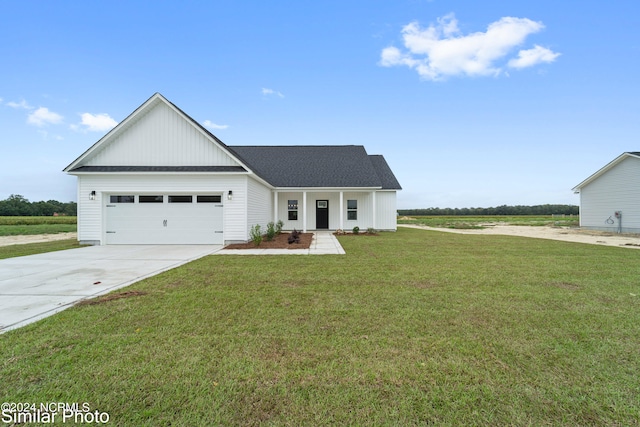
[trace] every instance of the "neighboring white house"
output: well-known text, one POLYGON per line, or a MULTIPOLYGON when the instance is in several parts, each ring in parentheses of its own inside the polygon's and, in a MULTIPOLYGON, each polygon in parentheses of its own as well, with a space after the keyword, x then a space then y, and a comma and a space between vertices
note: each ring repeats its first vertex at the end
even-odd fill
POLYGON ((607 231, 631 233, 640 233, 640 152, 625 152, 572 189, 574 192, 580 194, 580 226, 584 228, 607 231))
POLYGON ((351 229, 356 226, 362 229, 396 230, 396 193, 401 187, 382 155, 368 155, 363 146, 228 146, 157 92, 124 120, 63 170, 78 177, 78 241, 91 244, 222 244, 248 241, 251 227, 258 224, 265 228, 268 222, 282 220, 285 230, 351 229))

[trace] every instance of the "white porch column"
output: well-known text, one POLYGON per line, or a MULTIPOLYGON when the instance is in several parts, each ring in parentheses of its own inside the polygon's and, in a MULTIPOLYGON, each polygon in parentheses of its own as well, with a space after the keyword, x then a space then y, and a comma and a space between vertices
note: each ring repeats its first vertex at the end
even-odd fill
POLYGON ((343 195, 343 191, 340 191, 339 196, 340 197, 339 204, 340 214, 339 219, 340 217, 339 228, 342 230, 344 230, 344 218, 343 195))
POLYGON ((276 223, 277 223, 278 219, 278 194, 277 190, 274 190, 273 209, 273 222, 276 223))
POLYGON ((372 216, 373 222, 372 228, 376 229, 376 213, 377 209, 376 202, 376 196, 377 192, 373 190, 372 194, 373 214, 372 216))
POLYGON ((303 190, 303 201, 302 205, 303 219, 303 233, 307 233, 307 192, 303 190))

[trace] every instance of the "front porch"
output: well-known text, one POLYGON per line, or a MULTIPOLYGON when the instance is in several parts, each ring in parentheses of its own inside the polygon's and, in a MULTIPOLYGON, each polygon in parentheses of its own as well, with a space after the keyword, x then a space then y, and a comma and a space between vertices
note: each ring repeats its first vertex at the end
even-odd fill
POLYGON ((341 190, 308 191, 302 190, 277 190, 273 192, 274 222, 282 220, 284 224, 283 229, 290 230, 296 229, 305 232, 309 230, 350 230, 357 226, 363 230, 370 228, 377 229, 396 229, 395 222, 395 197, 387 197, 381 196, 382 192, 375 190, 364 191, 360 190, 347 191, 341 190), (386 204, 393 202, 392 211, 394 215, 392 221, 384 216, 380 198, 386 204))

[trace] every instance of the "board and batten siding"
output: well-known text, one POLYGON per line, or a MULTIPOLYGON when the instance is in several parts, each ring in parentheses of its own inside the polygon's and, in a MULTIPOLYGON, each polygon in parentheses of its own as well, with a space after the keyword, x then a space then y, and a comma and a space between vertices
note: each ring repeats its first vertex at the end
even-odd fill
POLYGON ((344 199, 343 213, 344 217, 344 231, 350 231, 357 226, 363 232, 370 228, 375 228, 373 222, 373 197, 371 192, 344 192, 344 199), (357 220, 348 220, 348 200, 357 200, 357 220))
POLYGON ((248 240, 251 227, 255 225, 260 225, 263 232, 266 232, 266 227, 269 222, 272 221, 273 203, 273 198, 271 190, 269 188, 252 178, 247 178, 247 240, 248 240))
POLYGON ((380 231, 395 231, 397 228, 396 213, 396 191, 375 191, 375 219, 373 214, 374 208, 374 192, 344 192, 344 227, 347 232, 357 226, 363 231, 370 228, 380 231), (357 220, 347 220, 348 200, 357 200, 358 207, 357 220))
POLYGON ((192 123, 184 118, 164 102, 157 102, 148 112, 140 117, 136 117, 137 120, 118 132, 111 141, 90 157, 83 165, 92 166, 180 166, 184 165, 195 166, 238 166, 239 164, 192 123))
POLYGON ((376 224, 374 228, 377 230, 392 231, 397 231, 397 191, 380 191, 376 193, 376 206, 377 210, 376 215, 376 224))
POLYGON ((138 174, 98 174, 96 175, 78 175, 78 241, 94 244, 104 244, 105 204, 105 195, 114 194, 130 195, 147 194, 223 194, 222 202, 224 206, 223 222, 225 242, 247 241, 246 221, 247 175, 228 175, 224 176, 207 174, 171 175, 157 174, 148 175, 138 174), (96 200, 89 200, 90 191, 96 191, 96 200), (233 193, 233 199, 229 200, 225 197, 230 189, 233 193))
POLYGON ((585 186, 580 189, 580 227, 616 232, 619 225, 615 215, 616 211, 622 211, 622 232, 631 232, 636 233, 640 232, 640 158, 628 157, 585 186), (613 220, 613 224, 606 223, 609 218, 613 220))

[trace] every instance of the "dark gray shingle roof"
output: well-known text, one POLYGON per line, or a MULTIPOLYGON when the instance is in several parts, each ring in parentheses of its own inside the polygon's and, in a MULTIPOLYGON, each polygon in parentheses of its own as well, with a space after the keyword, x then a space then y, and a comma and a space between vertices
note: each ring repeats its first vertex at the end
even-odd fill
POLYGON ((400 190, 401 187, 395 176, 382 155, 369 155, 370 160, 375 168, 382 183, 382 189, 393 189, 400 190))
POLYGON ((386 188, 384 184, 389 183, 399 190, 399 185, 385 161, 377 159, 373 161, 362 146, 347 145, 349 146, 229 146, 228 148, 237 154, 253 171, 272 185, 278 187, 379 187, 386 188))

